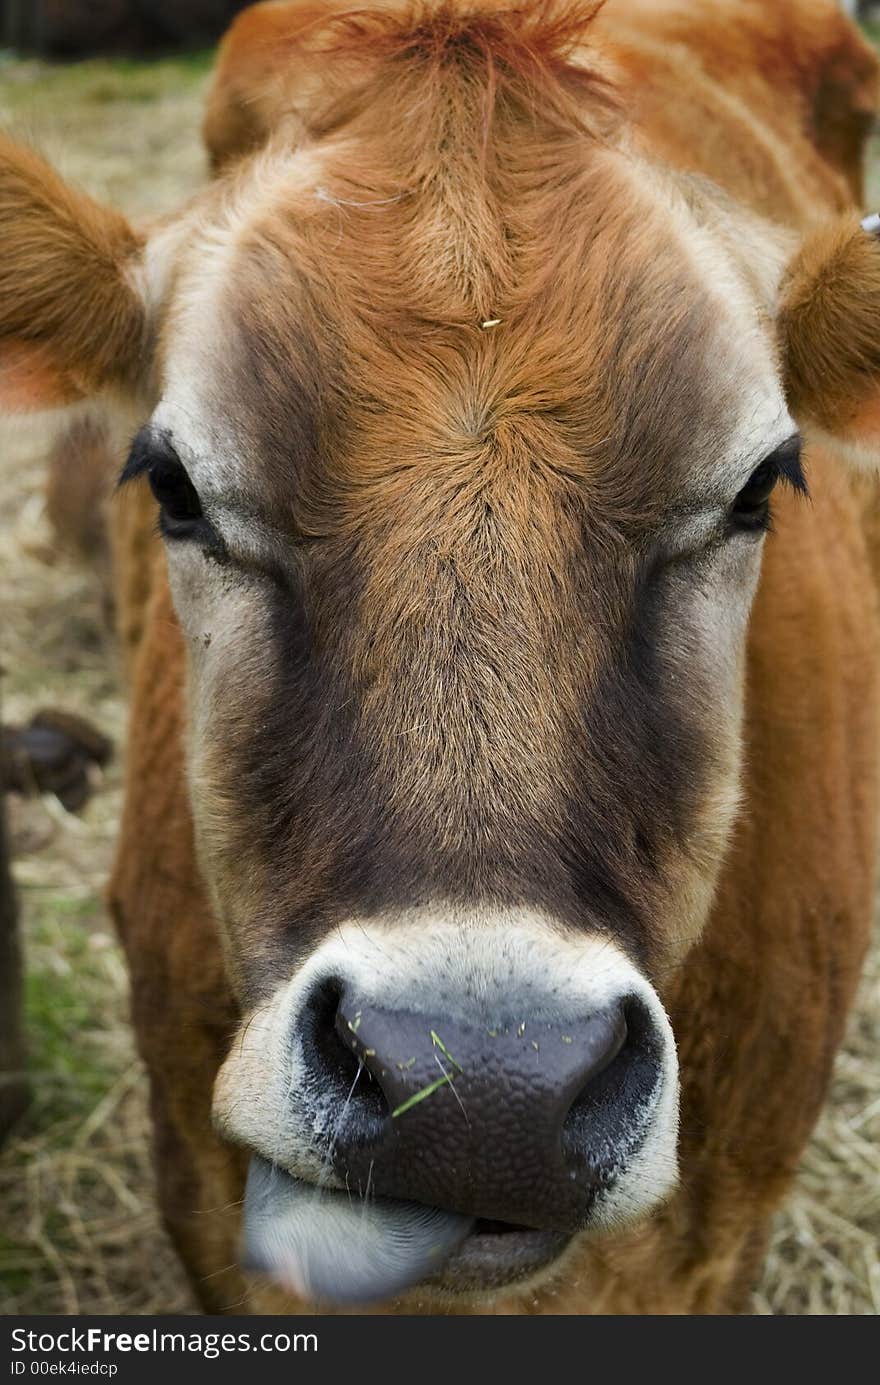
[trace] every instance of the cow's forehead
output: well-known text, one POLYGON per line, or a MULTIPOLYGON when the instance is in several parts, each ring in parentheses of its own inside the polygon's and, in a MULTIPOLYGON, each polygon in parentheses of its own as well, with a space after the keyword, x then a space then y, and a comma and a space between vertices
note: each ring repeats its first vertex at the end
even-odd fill
POLYGON ((793 428, 782 396, 770 329, 745 277, 685 206, 630 160, 607 155, 581 187, 537 200, 532 216, 483 201, 472 210, 476 222, 495 223, 462 247, 460 223, 438 224, 436 203, 416 189, 403 189, 391 198, 342 196, 351 189, 334 166, 308 153, 263 162, 193 233, 180 258, 165 329, 164 390, 154 421, 171 433, 197 480, 222 502, 288 506, 333 483, 362 493, 386 474, 412 473, 512 446, 617 497, 623 507, 698 496, 723 498, 793 428), (505 240, 516 242, 516 254, 498 253, 505 240))

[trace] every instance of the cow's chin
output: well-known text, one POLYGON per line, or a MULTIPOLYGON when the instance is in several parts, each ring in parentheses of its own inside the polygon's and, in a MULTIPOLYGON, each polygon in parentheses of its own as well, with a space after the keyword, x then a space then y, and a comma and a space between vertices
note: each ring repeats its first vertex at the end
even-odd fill
POLYGON ((531 1288, 551 1277, 574 1237, 569 1233, 509 1225, 387 1198, 376 1198, 366 1202, 352 1199, 345 1190, 322 1188, 295 1178, 259 1156, 252 1157, 245 1198, 245 1267, 267 1276, 298 1299, 321 1306, 359 1306, 422 1297, 463 1301, 482 1298, 516 1287, 531 1288))
MULTIPOLYGON (((601 1216, 577 1232, 542 1230, 476 1218, 383 1197, 366 1202, 352 1199, 345 1190, 322 1188, 295 1178, 258 1156, 252 1157, 245 1200, 244 1268, 266 1278, 300 1302, 320 1310, 395 1305, 414 1311, 434 1307, 456 1311, 500 1297, 526 1296, 553 1286, 576 1247, 622 1229, 623 1221, 607 1224, 601 1216)), ((646 1219, 657 1207, 656 1199, 637 1216, 634 1198, 629 1225, 646 1219)))

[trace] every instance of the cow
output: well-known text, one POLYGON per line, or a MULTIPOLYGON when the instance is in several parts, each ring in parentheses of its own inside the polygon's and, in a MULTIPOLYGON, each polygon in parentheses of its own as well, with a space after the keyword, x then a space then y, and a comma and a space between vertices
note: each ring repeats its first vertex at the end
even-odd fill
POLYGON ((94 400, 133 431, 111 535, 133 689, 126 797, 109 900, 130 962, 134 1027, 150 1078, 159 1197, 169 1231, 205 1310, 473 1314, 733 1313, 745 1308, 769 1231, 820 1109, 869 936, 876 879, 880 718, 876 467, 880 440, 880 240, 861 216, 861 161, 878 94, 875 56, 831 0, 390 1, 365 11, 297 0, 244 10, 222 44, 203 128, 216 177, 181 210, 142 231, 68 186, 33 152, 5 141, 0 152, 0 399, 9 411, 94 400))

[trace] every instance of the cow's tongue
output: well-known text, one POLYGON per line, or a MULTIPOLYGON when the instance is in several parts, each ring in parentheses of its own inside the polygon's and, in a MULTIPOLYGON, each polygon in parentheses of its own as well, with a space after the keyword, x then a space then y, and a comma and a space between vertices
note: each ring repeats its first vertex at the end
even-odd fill
POLYGON ((394 1296, 439 1269, 466 1237, 474 1222, 471 1218, 415 1204, 378 1198, 365 1202, 352 1198, 344 1191, 321 1189, 300 1181, 256 1155, 250 1162, 244 1203, 246 1267, 267 1274, 289 1290, 306 1299, 342 1305, 382 1300, 394 1296))

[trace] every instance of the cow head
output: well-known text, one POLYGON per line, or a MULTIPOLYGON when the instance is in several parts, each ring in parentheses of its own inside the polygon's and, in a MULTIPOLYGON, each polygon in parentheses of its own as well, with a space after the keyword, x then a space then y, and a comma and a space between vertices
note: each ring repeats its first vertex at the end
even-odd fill
POLYGON ((666 172, 632 150, 603 75, 587 57, 566 66, 496 18, 391 41, 387 18, 349 96, 317 100, 307 138, 269 142, 147 238, 66 186, 34 155, 5 143, 0 151, 0 399, 13 410, 101 393, 143 414, 123 479, 147 478, 157 501, 176 613, 189 648, 187 760, 198 851, 244 1018, 215 1090, 219 1128, 255 1152, 248 1198, 252 1257, 306 1293, 364 1300, 430 1277, 442 1292, 477 1292, 547 1272, 571 1239, 644 1218, 676 1184, 677 1086, 675 1042, 660 996, 703 928, 738 803, 745 637, 771 512, 784 490, 803 491, 797 422, 874 453, 880 249, 852 215, 798 242, 729 205, 713 186, 666 172))

